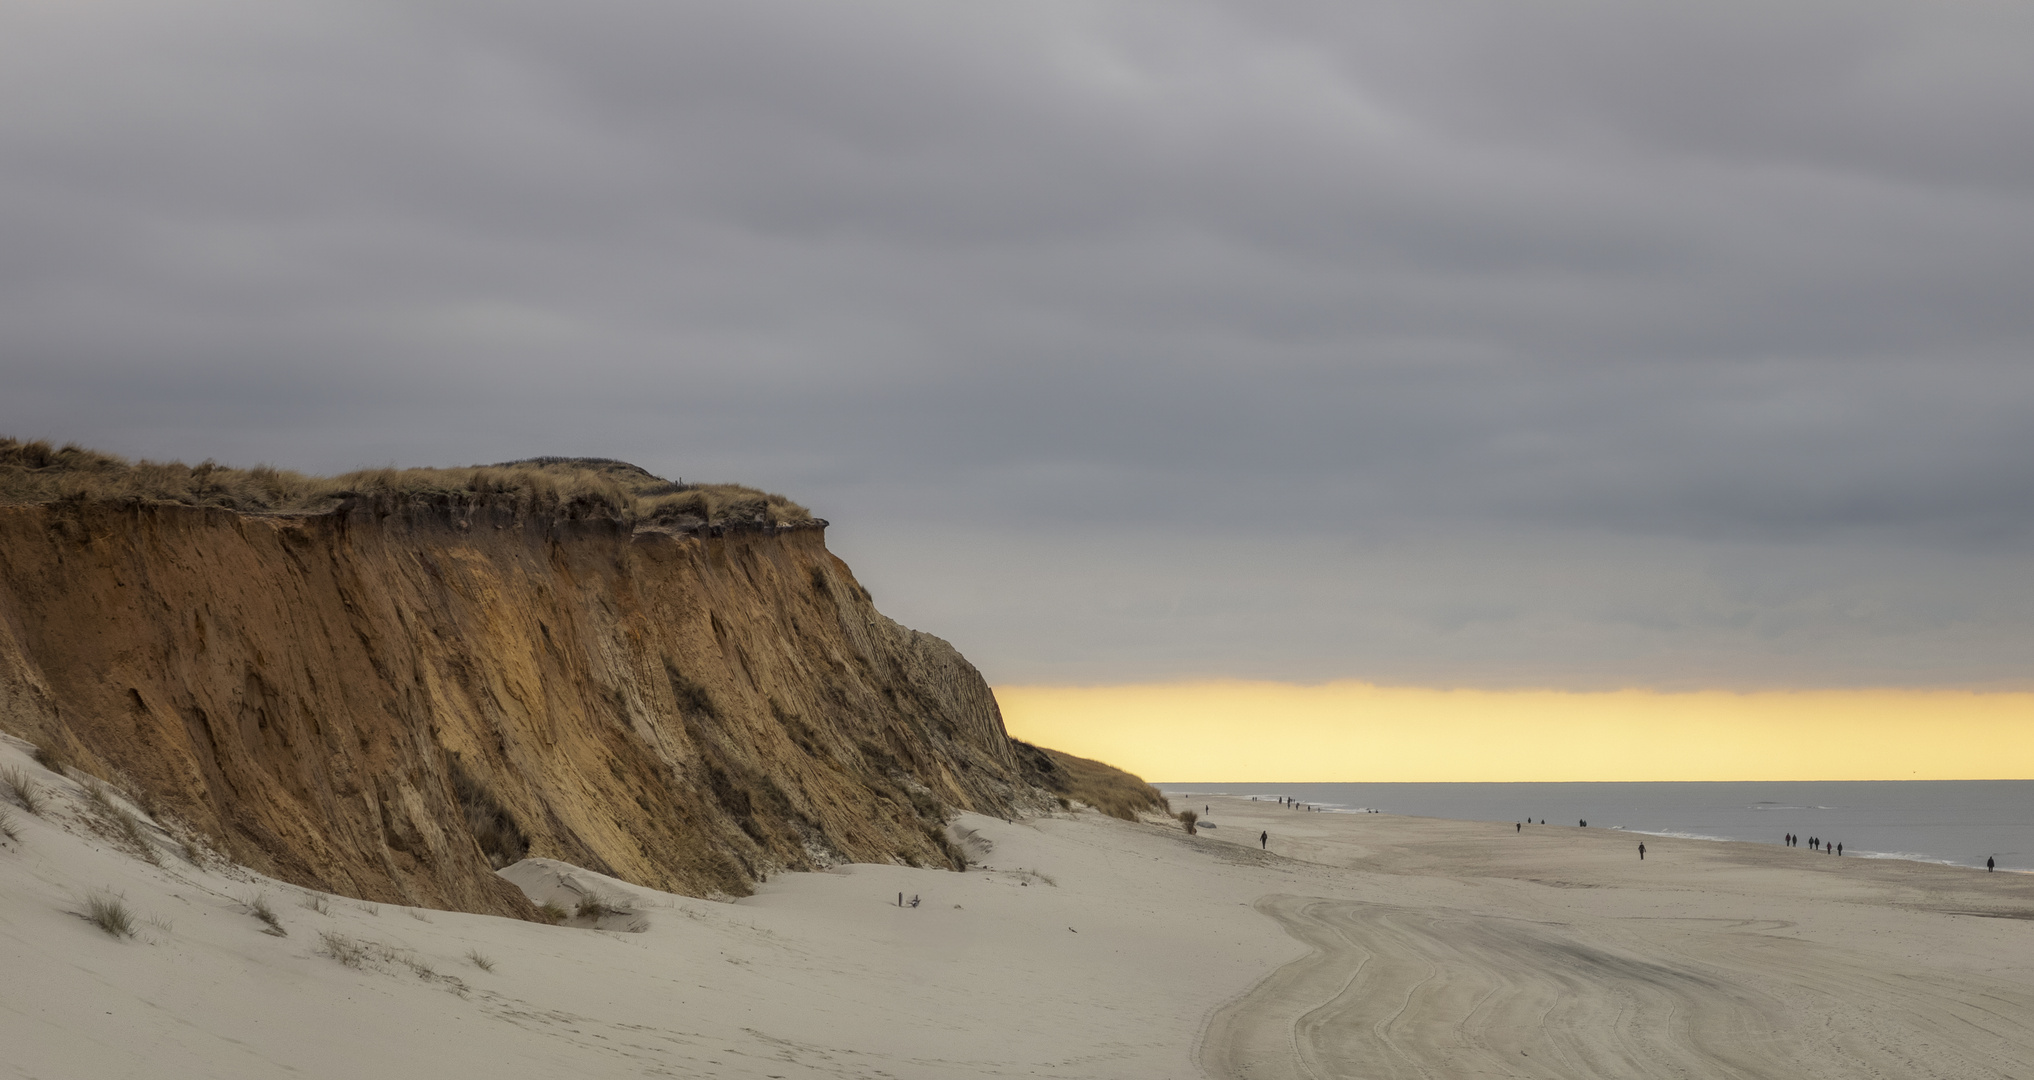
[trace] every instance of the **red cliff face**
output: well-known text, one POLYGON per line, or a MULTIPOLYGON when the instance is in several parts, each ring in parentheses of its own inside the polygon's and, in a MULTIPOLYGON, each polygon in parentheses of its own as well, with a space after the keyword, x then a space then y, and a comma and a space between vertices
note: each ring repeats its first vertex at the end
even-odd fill
POLYGON ((745 893, 758 874, 837 861, 952 862, 938 823, 952 808, 1006 813, 1046 798, 1008 742, 990 689, 951 645, 883 618, 815 527, 725 533, 634 530, 610 517, 526 512, 511 501, 353 501, 329 514, 272 517, 218 509, 73 501, 0 508, 0 724, 148 797, 241 862, 288 881, 364 899, 528 916, 528 903, 490 871, 526 855, 554 857, 649 886, 697 895, 745 893))

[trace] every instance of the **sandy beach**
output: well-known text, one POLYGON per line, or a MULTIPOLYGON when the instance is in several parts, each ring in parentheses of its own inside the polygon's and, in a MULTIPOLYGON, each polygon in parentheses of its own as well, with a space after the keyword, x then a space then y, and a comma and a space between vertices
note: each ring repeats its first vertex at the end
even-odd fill
POLYGON ((966 873, 867 864, 772 878, 756 896, 729 903, 660 894, 539 860, 503 872, 540 902, 599 894, 626 911, 583 929, 322 897, 215 862, 199 869, 152 829, 159 867, 94 832, 82 790, 40 770, 10 741, 0 756, 46 786, 42 816, 13 810, 16 839, 0 851, 0 1075, 31 1077, 513 1076, 892 1077, 2024 1076, 2034 1069, 2034 879, 1909 863, 1844 859, 1768 846, 1651 838, 1642 863, 1632 835, 1600 830, 1298 812, 1251 800, 1203 800, 1216 827, 1192 838, 1176 825, 1134 824, 1085 813, 1014 822, 969 815, 954 825, 982 865, 966 873), (135 934, 117 940, 77 916, 93 895, 118 895, 135 918, 135 934), (282 935, 251 913, 265 896, 282 935))

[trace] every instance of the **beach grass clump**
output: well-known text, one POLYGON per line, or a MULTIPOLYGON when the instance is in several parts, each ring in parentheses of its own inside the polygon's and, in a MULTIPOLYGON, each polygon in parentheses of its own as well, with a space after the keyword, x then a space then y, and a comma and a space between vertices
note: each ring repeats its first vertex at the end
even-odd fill
POLYGON ((554 901, 547 901, 537 906, 536 911, 539 917, 552 925, 562 924, 570 915, 567 909, 554 901))
POLYGON ((307 893, 299 899, 299 906, 307 910, 323 915, 330 915, 329 903, 325 895, 314 893, 307 893))
POLYGON ((321 931, 318 951, 350 968, 361 968, 369 956, 369 949, 365 943, 335 931, 321 931))
POLYGON ((484 972, 494 973, 496 963, 494 959, 482 953, 477 949, 471 949, 466 955, 466 960, 484 972))
POLYGON ((66 776, 70 761, 55 746, 46 744, 36 744, 32 756, 39 765, 59 776, 66 776))
POLYGON ((109 824, 118 842, 136 856, 153 865, 161 866, 160 856, 146 828, 137 816, 124 808, 114 807, 107 815, 109 824))
POLYGON ((282 925, 278 914, 270 903, 266 893, 258 893, 242 902, 250 914, 265 925, 264 932, 278 937, 287 936, 287 931, 282 925))
POLYGON ((16 822, 11 811, 4 807, 0 807, 0 836, 4 836, 10 842, 19 842, 21 838, 16 822))
POLYGON ((27 776, 26 771, 16 766, 0 767, 0 787, 4 787, 8 796, 24 810, 33 815, 42 816, 44 805, 41 786, 27 776))
POLYGON ((87 898, 84 911, 77 914, 115 939, 120 939, 133 936, 135 932, 133 915, 121 897, 111 893, 96 893, 87 898))
POLYGON ((611 916, 625 916, 634 914, 634 908, 624 901, 614 899, 597 892, 589 892, 580 898, 574 912, 579 918, 597 920, 611 916))
POLYGON ((1183 825, 1185 831, 1191 835, 1197 833, 1198 812, 1188 809, 1177 814, 1178 819, 1183 825))
POLYGON ((494 506, 571 518, 609 517, 633 525, 691 526, 696 525, 771 526, 798 525, 812 521, 809 510, 782 496, 735 484, 675 483, 613 459, 547 457, 460 468, 375 468, 331 476, 314 476, 260 465, 246 469, 223 466, 209 460, 194 466, 179 462, 133 461, 81 447, 0 436, 0 504, 74 503, 168 504, 259 513, 322 513, 363 498, 383 507, 423 504, 463 507, 494 506))

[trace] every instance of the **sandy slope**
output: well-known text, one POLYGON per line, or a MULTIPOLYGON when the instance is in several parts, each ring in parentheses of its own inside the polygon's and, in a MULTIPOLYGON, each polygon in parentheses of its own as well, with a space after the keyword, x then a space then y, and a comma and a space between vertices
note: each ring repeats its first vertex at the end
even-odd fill
POLYGON ((156 833, 157 867, 95 832, 79 788, 31 766, 16 744, 0 739, 0 764, 27 767, 52 791, 44 818, 13 812, 21 840, 0 845, 0 1077, 883 1077, 1504 1076, 2034 1076, 2034 920, 1988 917, 2034 913, 2034 880, 1925 866, 1832 859, 1759 846, 1649 840, 1657 855, 1640 866, 1628 835, 1367 816, 1302 815, 1240 800, 1214 805, 1215 832, 1204 836, 1086 816, 1017 822, 964 818, 989 847, 969 874, 866 865, 772 878, 758 895, 730 905, 653 893, 558 863, 528 862, 506 874, 537 898, 572 903, 593 891, 634 910, 587 930, 323 898, 215 862, 200 870, 156 833), (141 922, 136 936, 117 941, 71 914, 99 890, 121 894, 141 922), (267 935, 247 901, 266 894, 288 936, 267 935), (1254 849, 1262 827, 1273 831, 1272 852, 1254 849))

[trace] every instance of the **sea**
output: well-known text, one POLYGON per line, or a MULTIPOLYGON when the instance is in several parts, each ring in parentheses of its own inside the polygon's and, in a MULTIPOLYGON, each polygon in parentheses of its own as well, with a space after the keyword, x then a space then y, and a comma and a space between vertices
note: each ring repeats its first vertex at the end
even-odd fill
POLYGON ((1163 783, 1156 785, 1178 803, 1202 793, 1273 799, 1281 795, 1331 812, 1358 813, 1374 810, 1394 814, 1495 822, 1540 821, 1682 838, 1780 843, 1786 833, 1819 838, 1844 845, 1844 854, 1982 868, 1991 857, 2000 869, 2034 873, 2034 780, 1962 781, 1450 783, 1163 783))

